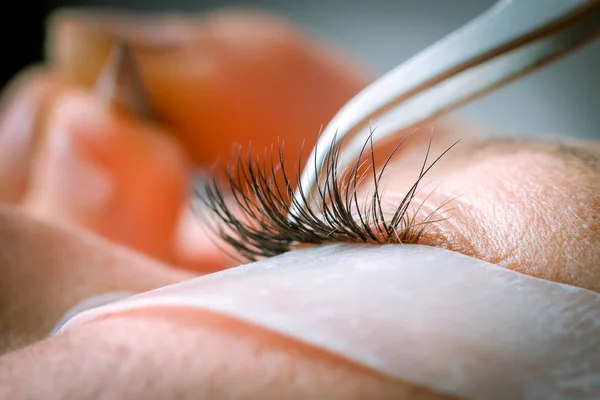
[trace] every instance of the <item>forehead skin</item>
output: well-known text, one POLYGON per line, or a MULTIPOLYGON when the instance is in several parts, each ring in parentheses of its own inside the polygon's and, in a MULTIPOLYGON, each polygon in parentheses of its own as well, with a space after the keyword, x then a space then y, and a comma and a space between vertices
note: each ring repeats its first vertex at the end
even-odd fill
MULTIPOLYGON (((460 143, 445 156, 424 179, 424 186, 415 200, 415 205, 424 204, 419 212, 425 217, 449 200, 439 213, 443 220, 429 225, 421 243, 449 249, 537 277, 578 286, 600 292, 600 196, 599 153, 597 145, 574 145, 506 140, 480 140, 468 139, 460 143)), ((414 168, 422 163, 423 151, 418 149, 397 160, 383 182, 388 194, 387 206, 392 207, 394 198, 401 197, 414 180, 414 168)), ((435 151, 444 148, 441 143, 435 151)))

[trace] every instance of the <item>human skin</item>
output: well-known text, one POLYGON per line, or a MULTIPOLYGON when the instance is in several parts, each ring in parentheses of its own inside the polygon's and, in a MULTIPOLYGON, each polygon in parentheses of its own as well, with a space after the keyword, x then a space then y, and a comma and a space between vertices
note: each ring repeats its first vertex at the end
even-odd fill
MULTIPOLYGON (((197 273, 176 269, 155 259, 172 262, 172 238, 175 225, 186 191, 188 151, 183 141, 169 139, 180 133, 107 108, 80 86, 51 76, 38 99, 53 91, 45 112, 41 130, 44 141, 31 156, 32 174, 15 180, 27 188, 13 206, 0 206, 0 320, 0 352, 11 351, 0 358, 0 398, 39 398, 52 393, 52 398, 142 398, 187 397, 236 398, 269 397, 304 398, 326 393, 332 398, 448 398, 406 382, 393 380, 306 345, 234 319, 204 311, 154 309, 100 319, 74 328, 62 336, 42 340, 62 314, 80 299, 110 290, 143 291, 187 279, 197 273), (109 232, 114 228, 110 207, 86 208, 86 204, 68 203, 73 197, 73 184, 93 183, 85 189, 102 193, 104 179, 71 177, 73 170, 61 157, 82 157, 104 167, 102 175, 114 181, 120 204, 139 204, 142 208, 124 208, 149 224, 123 238, 109 232), (67 138, 77 144, 61 154, 52 144, 67 138), (132 157, 130 152, 117 151, 129 142, 146 150, 132 157), (136 198, 140 190, 152 190, 152 194, 136 198), (136 173, 123 177, 125 169, 136 173), (143 237, 148 230, 157 236, 143 237), (148 170, 153 179, 144 179, 148 170), (138 190, 125 190, 132 184, 138 190)), ((554 143, 487 141, 470 131, 437 124, 434 155, 458 138, 464 138, 430 173, 420 201, 432 187, 437 187, 422 209, 427 213, 446 199, 458 196, 447 210, 451 218, 431 226, 424 238, 426 244, 444 247, 546 279, 600 291, 599 250, 598 143, 589 143, 566 148, 554 143)), ((423 157, 427 134, 414 136, 402 150, 386 177, 388 199, 403 195, 423 157)), ((217 251, 208 242, 197 243, 209 264, 217 251)), ((33 78, 25 78, 21 84, 30 87, 33 78)), ((339 78, 341 88, 348 84, 344 78, 339 78)), ((24 98, 17 86, 15 98, 24 98)), ((224 267, 215 260, 212 268, 224 267)))
MULTIPOLYGON (((231 318, 200 310, 154 308, 129 314, 119 314, 74 327, 63 336, 47 340, 8 354, 0 360, 0 388, 11 398, 35 398, 52 390, 56 397, 92 398, 101 394, 109 397, 118 394, 124 398, 162 396, 167 393, 192 397, 247 398, 286 394, 286 398, 302 398, 326 394, 333 398, 371 397, 378 398, 447 398, 408 383, 387 378, 305 345, 231 318), (32 368, 36 371, 54 371, 45 379, 30 380, 32 368), (73 372, 73 359, 83 360, 73 372), (75 373, 80 380, 72 380, 75 373)), ((34 219, 26 213, 4 208, 2 225, 6 233, 0 242, 3 246, 3 284, 1 304, 15 307, 7 327, 15 346, 39 339, 64 308, 78 299, 108 290, 143 290, 154 285, 159 286, 186 278, 186 274, 172 275, 177 272, 132 252, 115 256, 124 250, 89 234, 58 227, 34 219), (97 261, 90 263, 90 254, 97 255, 97 261), (48 315, 43 325, 40 315, 48 315), (145 278, 149 283, 140 282, 140 277, 145 278)), ((597 245, 569 255, 570 264, 581 267, 568 274, 577 280, 574 285, 593 288, 597 285, 596 253, 597 245)), ((533 275, 540 270, 545 271, 545 264, 528 265, 526 255, 539 251, 548 254, 563 255, 555 250, 556 242, 545 242, 543 238, 534 246, 520 245, 521 252, 514 254, 516 265, 510 266, 533 275)), ((557 218, 556 231, 565 231, 589 243, 597 239, 576 219, 557 218)), ((472 240, 496 220, 470 222, 472 229, 451 231, 465 241, 472 240)), ((513 165, 514 155, 504 166, 498 162, 505 154, 501 152, 488 155, 499 172, 513 165)), ((521 208, 531 212, 530 204, 518 199, 500 205, 508 209, 521 208)), ((564 165, 561 158, 552 159, 554 152, 541 152, 549 161, 564 165)), ((579 174, 580 180, 574 182, 580 187, 591 184, 585 174, 579 174)), ((550 174, 547 185, 563 184, 550 174)), ((499 188, 490 184, 484 194, 491 195, 499 188)), ((580 198, 575 204, 563 203, 561 207, 581 207, 580 198)), ((527 183, 530 178, 521 176, 514 185, 527 183)), ((545 221, 541 219, 537 231, 547 228, 545 221)), ((574 159, 565 165, 582 168, 574 159)), ((547 279, 559 281, 549 269, 547 279)), ((450 242, 438 241, 437 245, 444 246, 450 242)), ((482 239, 493 241, 493 235, 482 239)), ((10 316, 4 308, 1 314, 10 316)))
POLYGON ((23 347, 27 342, 44 337, 69 304, 83 297, 109 290, 127 290, 140 291, 185 279, 187 275, 86 233, 69 231, 32 218, 2 206, 0 212, 4 234, 1 241, 3 278, 0 302, 2 315, 7 321, 1 333, 2 341, 22 348, 0 357, 0 398, 38 398, 50 395, 54 398, 253 398, 287 394, 285 398, 303 398, 330 392, 334 398, 395 397, 404 393, 418 399, 439 398, 429 392, 405 383, 394 381, 319 350, 232 318, 197 310, 175 309, 156 309, 93 322, 66 334, 23 347), (35 245, 35 254, 29 251, 35 245))
MULTIPOLYGON (((428 225, 421 243, 449 249, 536 277, 581 287, 600 292, 600 162, 600 147, 597 142, 551 141, 469 137, 469 132, 463 132, 462 141, 441 159, 426 177, 424 184, 413 203, 422 206, 419 213, 423 218, 441 207, 436 217, 441 221, 428 225)), ((386 188, 386 206, 392 209, 394 203, 402 199, 416 178, 425 149, 417 147, 391 163, 390 172, 382 179, 382 187, 386 188), (399 175, 392 171, 403 171, 399 175)), ((433 155, 439 154, 454 142, 456 135, 445 135, 432 146, 433 155)))

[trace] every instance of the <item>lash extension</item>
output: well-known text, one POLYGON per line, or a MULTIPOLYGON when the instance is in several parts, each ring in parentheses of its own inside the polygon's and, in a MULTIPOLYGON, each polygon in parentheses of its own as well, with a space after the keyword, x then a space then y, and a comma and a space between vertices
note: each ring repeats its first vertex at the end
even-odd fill
MULTIPOLYGON (((430 137, 423 163, 416 181, 399 202, 391 216, 386 219, 382 205, 383 197, 381 179, 394 155, 410 135, 404 138, 388 156, 379 170, 375 161, 374 148, 371 132, 353 166, 341 171, 339 166, 342 155, 342 143, 332 144, 323 170, 324 176, 317 180, 317 189, 315 195, 309 196, 298 186, 304 204, 315 204, 317 208, 301 207, 294 198, 295 191, 284 161, 284 151, 282 143, 266 152, 262 161, 250 148, 244 155, 239 147, 232 156, 228 165, 222 168, 226 178, 224 183, 216 173, 212 173, 202 193, 196 192, 212 216, 205 218, 210 229, 238 254, 237 261, 246 262, 274 256, 308 244, 319 244, 331 242, 358 242, 375 244, 398 243, 418 243, 428 225, 443 220, 435 218, 439 210, 446 205, 448 200, 418 223, 415 218, 422 204, 411 214, 409 210, 423 178, 432 167, 458 142, 454 143, 428 165, 432 141, 430 137), (359 196, 358 191, 368 176, 372 179, 372 192, 368 197, 359 196), (288 216, 293 207, 301 211, 293 219, 288 216)), ((294 177, 300 183, 301 159, 300 155, 294 177)))

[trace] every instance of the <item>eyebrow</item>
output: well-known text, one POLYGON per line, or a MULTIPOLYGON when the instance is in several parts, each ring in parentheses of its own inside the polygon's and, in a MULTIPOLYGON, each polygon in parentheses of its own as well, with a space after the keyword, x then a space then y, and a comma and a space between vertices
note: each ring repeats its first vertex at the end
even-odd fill
POLYGON ((572 145, 561 143, 557 145, 556 151, 557 155, 568 160, 575 158, 579 163, 587 167, 594 173, 598 173, 600 170, 600 145, 594 152, 594 149, 583 147, 583 144, 579 145, 572 145))
POLYGON ((600 143, 584 141, 573 141, 572 143, 548 140, 529 139, 490 137, 472 141, 465 147, 461 148, 465 155, 471 153, 471 157, 481 157, 487 155, 488 150, 496 154, 504 152, 509 153, 513 153, 517 150, 530 151, 536 151, 552 155, 568 163, 574 162, 579 165, 584 167, 590 172, 596 174, 600 169, 600 143))

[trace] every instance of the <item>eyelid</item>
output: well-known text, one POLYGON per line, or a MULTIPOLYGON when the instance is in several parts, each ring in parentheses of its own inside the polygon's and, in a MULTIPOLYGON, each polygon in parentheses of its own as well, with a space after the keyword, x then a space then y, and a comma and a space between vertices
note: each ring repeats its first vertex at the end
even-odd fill
POLYGON ((262 159, 250 149, 245 155, 239 148, 237 153, 233 154, 225 171, 225 183, 215 175, 199 196, 209 212, 203 216, 208 226, 228 245, 232 247, 242 261, 251 261, 281 254, 306 244, 317 244, 339 242, 378 243, 417 243, 429 224, 435 223, 435 212, 418 221, 411 217, 411 207, 422 180, 435 164, 459 142, 454 142, 438 153, 431 152, 432 140, 431 136, 415 177, 392 213, 383 214, 383 199, 380 182, 389 164, 405 141, 401 141, 385 158, 383 163, 376 157, 374 143, 368 138, 354 165, 345 170, 340 167, 342 159, 342 142, 332 142, 325 161, 326 175, 315 193, 305 193, 304 204, 312 204, 306 208, 295 201, 297 193, 304 197, 304 189, 300 186, 294 187, 292 171, 286 170, 283 147, 281 143, 262 159), (371 183, 371 191, 363 192, 364 178, 371 183))
POLYGON ((67 330, 98 317, 138 308, 171 306, 210 310, 257 325, 330 352, 387 375, 428 387, 440 392, 468 399, 545 398, 594 398, 600 396, 600 384, 596 379, 600 362, 600 294, 583 289, 530 277, 463 255, 432 247, 416 245, 353 245, 337 244, 296 251, 146 293, 81 314, 70 321, 62 330, 67 330))

